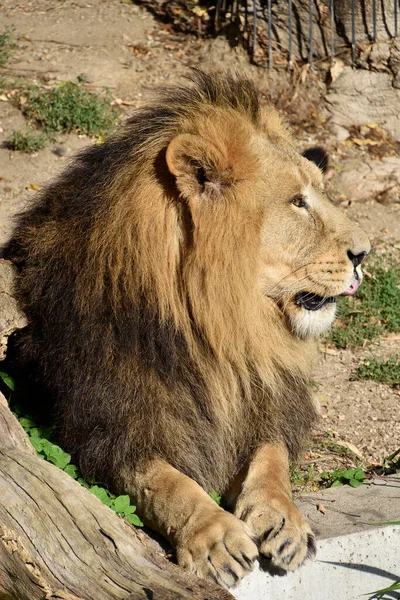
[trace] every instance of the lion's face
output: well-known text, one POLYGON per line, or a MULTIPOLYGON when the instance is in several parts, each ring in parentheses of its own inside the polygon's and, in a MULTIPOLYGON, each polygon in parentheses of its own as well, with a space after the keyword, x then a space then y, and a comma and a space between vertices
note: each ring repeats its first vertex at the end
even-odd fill
MULTIPOLYGON (((360 264, 371 248, 366 234, 324 196, 321 170, 297 152, 275 112, 269 111, 259 130, 231 115, 215 116, 194 133, 179 135, 171 142, 167 151, 167 163, 171 172, 175 175, 179 190, 191 213, 191 222, 201 241, 213 239, 216 244, 223 231, 229 235, 233 250, 234 272, 242 269, 236 282, 245 277, 241 264, 247 263, 238 256, 254 253, 254 264, 259 264, 258 298, 277 304, 289 328, 300 338, 322 334, 331 325, 335 317, 336 299, 342 295, 351 295, 355 293, 362 279, 360 264), (259 235, 261 244, 261 258, 254 241, 259 235)), ((221 287, 230 287, 231 281, 226 276, 226 283, 221 280, 221 287)), ((229 264, 222 251, 221 263, 229 264)), ((210 263, 204 265, 205 273, 211 269, 210 263)))
POLYGON ((337 297, 354 294, 362 281, 361 262, 370 250, 368 238, 358 225, 346 218, 343 213, 328 200, 323 193, 322 174, 314 164, 296 153, 269 150, 264 166, 264 171, 260 192, 265 194, 266 207, 263 231, 263 290, 266 296, 278 304, 294 332, 300 337, 320 334, 330 327, 335 317, 337 297), (276 168, 270 168, 275 161, 276 168))

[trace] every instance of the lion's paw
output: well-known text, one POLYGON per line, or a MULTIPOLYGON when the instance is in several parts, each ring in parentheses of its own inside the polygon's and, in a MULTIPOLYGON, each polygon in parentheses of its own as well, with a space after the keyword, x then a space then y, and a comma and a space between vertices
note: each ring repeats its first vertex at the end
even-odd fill
POLYGON ((258 556, 258 548, 253 540, 252 533, 248 526, 231 514, 221 510, 198 523, 187 532, 179 542, 177 546, 177 559, 180 566, 202 578, 208 578, 226 587, 233 586, 252 570, 255 561, 258 556))
POLYGON ((250 527, 254 533, 259 545, 259 552, 266 557, 270 558, 273 565, 287 571, 294 570, 306 560, 314 557, 316 553, 315 539, 311 529, 297 508, 290 500, 286 498, 282 500, 273 499, 267 504, 263 506, 259 504, 242 509, 240 515, 235 511, 250 527))

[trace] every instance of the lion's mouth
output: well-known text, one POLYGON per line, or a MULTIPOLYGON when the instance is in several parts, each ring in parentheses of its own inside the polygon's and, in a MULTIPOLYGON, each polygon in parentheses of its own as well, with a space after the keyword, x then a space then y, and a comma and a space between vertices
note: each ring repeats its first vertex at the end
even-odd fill
POLYGON ((301 306, 307 310, 311 311, 315 311, 319 310, 328 304, 335 303, 338 297, 345 296, 349 296, 355 294, 360 284, 360 278, 356 270, 354 273, 354 282, 343 292, 336 296, 320 296, 311 292, 304 291, 297 294, 295 300, 296 305, 301 306))
POLYGON ((295 303, 300 306, 310 311, 315 311, 320 309, 324 306, 328 304, 335 303, 337 296, 325 297, 327 296, 322 297, 313 293, 304 291, 297 294, 295 299, 295 303))

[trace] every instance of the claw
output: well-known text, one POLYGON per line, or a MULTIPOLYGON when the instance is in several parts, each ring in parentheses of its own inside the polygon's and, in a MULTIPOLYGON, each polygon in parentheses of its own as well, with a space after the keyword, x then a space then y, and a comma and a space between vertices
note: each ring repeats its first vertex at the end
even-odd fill
POLYGON ((307 552, 306 557, 307 559, 311 559, 315 557, 316 553, 316 543, 315 538, 313 535, 309 534, 307 536, 307 552))

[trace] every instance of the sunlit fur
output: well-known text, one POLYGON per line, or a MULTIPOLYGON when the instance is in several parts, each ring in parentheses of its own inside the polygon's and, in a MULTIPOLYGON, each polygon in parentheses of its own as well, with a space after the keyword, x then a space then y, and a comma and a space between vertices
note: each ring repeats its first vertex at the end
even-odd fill
POLYGON ((41 193, 31 209, 21 217, 4 254, 19 266, 18 298, 30 321, 20 343, 21 360, 32 362, 37 378, 49 389, 54 399, 59 442, 78 460, 84 474, 120 489, 129 472, 146 468, 146 461, 158 455, 208 489, 223 491, 256 447, 264 441, 284 440, 292 459, 296 457, 317 416, 307 386, 314 344, 308 333, 318 333, 325 325, 303 325, 304 320, 319 321, 319 314, 307 314, 293 302, 296 292, 304 290, 320 294, 340 293, 350 284, 353 270, 346 251, 363 236, 321 195, 321 172, 296 151, 274 108, 261 109, 256 92, 248 79, 194 72, 191 84, 165 91, 151 104, 138 110, 104 145, 90 147, 73 160, 65 172, 41 193), (311 189, 313 217, 290 204, 292 196, 311 189))

